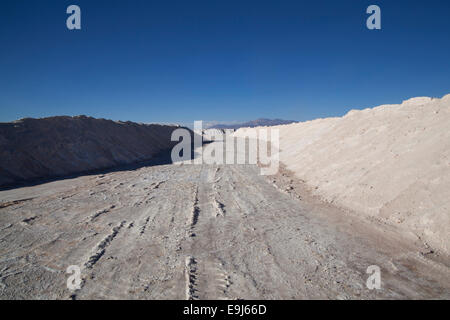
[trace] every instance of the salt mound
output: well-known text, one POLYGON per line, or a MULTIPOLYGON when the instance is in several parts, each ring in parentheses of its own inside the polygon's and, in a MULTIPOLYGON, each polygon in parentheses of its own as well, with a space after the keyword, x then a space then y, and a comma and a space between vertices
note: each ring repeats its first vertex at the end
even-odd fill
POLYGON ((432 98, 428 97, 415 97, 417 98, 413 98, 403 101, 402 105, 416 106, 420 105, 424 105, 431 102, 432 100, 432 98))
MULTIPOLYGON (((280 130, 280 160, 301 179, 306 181, 313 193, 320 196, 325 200, 349 209, 367 217, 398 226, 405 231, 412 232, 429 244, 450 253, 450 94, 439 100, 425 97, 410 99, 399 105, 386 105, 360 111, 353 111, 341 118, 324 119, 283 126, 274 126, 280 130)), ((242 130, 237 130, 236 135, 242 134, 242 130)))
POLYGON ((39 119, 28 118, 8 123, 0 123, 0 185, 15 183, 22 180, 60 176, 91 170, 105 168, 147 160, 164 150, 171 148, 174 144, 171 140, 171 134, 178 126, 136 124, 132 122, 118 122, 102 119, 96 119, 84 116, 71 117, 64 116, 39 119))

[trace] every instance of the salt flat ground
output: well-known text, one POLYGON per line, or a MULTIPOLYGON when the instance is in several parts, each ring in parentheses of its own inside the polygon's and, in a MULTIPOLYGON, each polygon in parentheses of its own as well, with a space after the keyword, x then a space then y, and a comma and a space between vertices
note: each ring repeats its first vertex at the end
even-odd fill
POLYGON ((387 226, 372 224, 347 215, 327 205, 323 205, 297 190, 297 181, 282 170, 276 177, 262 177, 256 165, 209 165, 169 164, 74 178, 0 192, 0 298, 7 299, 311 299, 450 298, 450 271, 447 257, 437 256, 419 242, 387 226), (81 289, 73 292, 65 286, 69 275, 65 270, 71 265, 80 266, 82 280, 81 289), (381 290, 368 290, 366 268, 377 264, 381 270, 381 290))

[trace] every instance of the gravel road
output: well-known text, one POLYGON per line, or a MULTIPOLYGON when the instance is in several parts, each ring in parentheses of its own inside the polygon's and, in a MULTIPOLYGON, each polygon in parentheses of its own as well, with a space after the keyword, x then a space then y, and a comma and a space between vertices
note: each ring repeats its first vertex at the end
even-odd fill
POLYGON ((408 235, 400 235, 390 227, 364 221, 315 200, 300 192, 301 184, 282 171, 275 177, 261 176, 256 165, 206 165, 169 164, 151 166, 62 180, 0 192, 0 299, 353 299, 450 298, 450 271, 447 257, 440 256, 408 235), (367 267, 373 265, 380 266, 382 285, 380 290, 370 290, 366 287, 367 267), (81 290, 70 291, 66 284, 70 274, 65 272, 70 265, 79 266, 81 271, 81 290))

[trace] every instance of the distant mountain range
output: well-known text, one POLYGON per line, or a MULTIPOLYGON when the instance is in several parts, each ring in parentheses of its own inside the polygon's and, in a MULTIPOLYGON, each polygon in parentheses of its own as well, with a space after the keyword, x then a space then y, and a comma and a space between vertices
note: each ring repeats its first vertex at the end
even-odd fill
POLYGON ((260 119, 249 121, 244 123, 236 124, 219 124, 209 127, 209 129, 237 129, 245 127, 271 126, 281 125, 295 123, 299 121, 292 120, 272 119, 270 119, 260 118, 260 119))

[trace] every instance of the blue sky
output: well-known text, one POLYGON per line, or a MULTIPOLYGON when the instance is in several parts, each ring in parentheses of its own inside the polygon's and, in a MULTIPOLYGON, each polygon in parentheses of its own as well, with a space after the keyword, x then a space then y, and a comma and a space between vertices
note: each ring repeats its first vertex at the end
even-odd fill
POLYGON ((96 117, 143 122, 175 122, 188 123, 194 120, 244 121, 261 117, 303 120, 342 115, 351 109, 370 107, 386 103, 396 103, 413 96, 441 96, 450 92, 450 1, 360 1, 356 0, 308 1, 235 1, 197 0, 170 1, 56 0, 52 1, 2 0, 0 4, 0 121, 11 121, 19 118, 85 114, 96 117), (82 13, 82 30, 72 32, 66 28, 66 8, 71 4, 80 5, 82 13), (371 31, 366 28, 366 8, 371 4, 379 5, 382 12, 382 30, 371 31))

